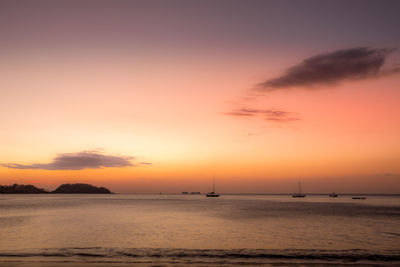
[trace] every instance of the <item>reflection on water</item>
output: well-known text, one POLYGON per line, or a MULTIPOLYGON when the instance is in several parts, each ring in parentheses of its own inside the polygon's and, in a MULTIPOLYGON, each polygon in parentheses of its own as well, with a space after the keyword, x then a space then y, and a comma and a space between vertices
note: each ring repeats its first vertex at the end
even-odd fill
POLYGON ((366 200, 353 200, 349 197, 330 198, 326 196, 308 196, 304 199, 293 199, 288 196, 270 196, 228 195, 213 200, 200 195, 9 195, 0 195, 0 259, 36 257, 78 257, 98 255, 107 259, 140 257, 149 258, 157 251, 168 258, 180 256, 187 259, 201 254, 203 258, 214 259, 229 256, 230 260, 244 258, 270 260, 277 257, 292 260, 301 256, 309 259, 348 258, 399 261, 400 227, 400 197, 370 197, 366 200))

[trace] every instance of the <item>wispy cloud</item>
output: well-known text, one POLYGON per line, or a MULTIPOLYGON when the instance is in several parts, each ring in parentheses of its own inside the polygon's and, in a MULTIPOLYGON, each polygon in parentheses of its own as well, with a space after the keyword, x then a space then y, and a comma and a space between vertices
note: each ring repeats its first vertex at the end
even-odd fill
POLYGON ((152 163, 148 162, 138 162, 139 164, 144 165, 152 165, 152 163))
POLYGON ((301 120, 298 113, 289 112, 275 109, 266 109, 244 108, 240 108, 238 109, 234 109, 228 112, 223 113, 224 115, 240 117, 253 117, 257 116, 262 118, 267 121, 280 122, 284 123, 285 122, 289 122, 301 120))
POLYGON ((131 161, 135 160, 135 157, 130 156, 112 155, 107 155, 103 154, 97 150, 93 150, 91 151, 85 151, 74 153, 66 153, 58 154, 50 163, 46 163, 20 164, 9 163, 7 164, 0 164, 4 167, 16 169, 32 169, 55 170, 73 170, 92 169, 96 169, 106 167, 125 167, 141 165, 150 165, 151 163, 144 162, 132 163, 131 161))
POLYGON ((388 55, 394 51, 394 49, 376 49, 365 47, 358 47, 349 49, 339 50, 334 52, 317 55, 306 59, 299 64, 288 68, 284 74, 278 77, 264 81, 256 86, 256 90, 263 91, 272 91, 297 87, 302 87, 308 89, 314 89, 324 85, 333 85, 348 80, 355 80, 371 78, 377 78, 397 73, 400 73, 400 69, 398 66, 385 69, 382 68, 388 55))

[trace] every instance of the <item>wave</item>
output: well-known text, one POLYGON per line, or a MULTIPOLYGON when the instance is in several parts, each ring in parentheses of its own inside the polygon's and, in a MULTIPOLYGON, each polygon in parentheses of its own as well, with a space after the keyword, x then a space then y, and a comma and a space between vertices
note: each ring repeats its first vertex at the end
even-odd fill
POLYGON ((106 262, 110 261, 115 262, 150 262, 159 261, 166 262, 187 263, 191 262, 202 263, 218 262, 233 263, 238 263, 244 261, 250 263, 289 262, 298 262, 303 261, 314 262, 350 262, 354 263, 361 262, 373 262, 400 263, 400 250, 373 251, 365 250, 298 250, 288 249, 284 250, 264 249, 232 249, 228 250, 224 249, 217 250, 205 249, 175 249, 145 248, 141 249, 135 248, 112 248, 94 247, 78 248, 61 248, 37 249, 18 251, 0 251, 0 262, 18 258, 23 261, 29 261, 35 259, 57 261, 99 261, 106 262))

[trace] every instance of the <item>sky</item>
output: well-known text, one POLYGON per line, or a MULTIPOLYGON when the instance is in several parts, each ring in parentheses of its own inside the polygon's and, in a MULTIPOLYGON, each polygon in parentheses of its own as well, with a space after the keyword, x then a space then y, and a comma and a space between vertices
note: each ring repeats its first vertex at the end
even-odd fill
POLYGON ((214 175, 219 193, 294 193, 300 180, 306 193, 400 193, 400 34, 399 1, 381 0, 326 1, 322 0, 283 1, 190 1, 121 1, 38 1, 0 0, 0 184, 31 184, 53 190, 60 184, 82 182, 106 187, 117 193, 174 193, 184 191, 211 192, 214 175))

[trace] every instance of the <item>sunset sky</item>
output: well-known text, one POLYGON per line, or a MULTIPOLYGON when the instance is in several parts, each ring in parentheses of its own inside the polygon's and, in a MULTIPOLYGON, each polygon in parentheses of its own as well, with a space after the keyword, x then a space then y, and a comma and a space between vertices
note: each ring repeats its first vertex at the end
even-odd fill
POLYGON ((52 189, 63 183, 83 182, 106 187, 117 193, 147 193, 193 191, 206 192, 212 190, 212 176, 216 177, 218 191, 222 193, 292 193, 297 190, 297 182, 301 179, 305 193, 400 193, 400 1, 326 1, 322 0, 310 1, 170 1, 36 1, 0 0, 0 184, 24 183, 52 189))

